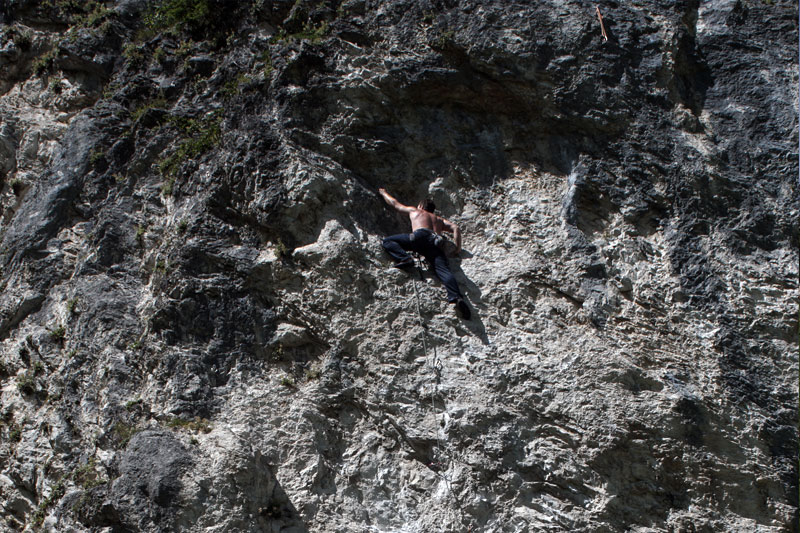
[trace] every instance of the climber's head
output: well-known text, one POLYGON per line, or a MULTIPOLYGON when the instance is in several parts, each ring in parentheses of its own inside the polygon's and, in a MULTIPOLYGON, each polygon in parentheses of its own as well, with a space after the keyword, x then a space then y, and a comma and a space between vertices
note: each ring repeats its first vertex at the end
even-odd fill
POLYGON ((425 200, 420 201, 418 208, 419 209, 427 211, 434 214, 436 208, 435 204, 432 199, 428 198, 423 199, 425 200))

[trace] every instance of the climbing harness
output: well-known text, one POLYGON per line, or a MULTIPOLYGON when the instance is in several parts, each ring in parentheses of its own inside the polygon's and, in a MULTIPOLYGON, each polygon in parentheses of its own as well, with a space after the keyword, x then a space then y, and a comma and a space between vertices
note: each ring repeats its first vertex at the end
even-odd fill
MULTIPOLYGON (((420 228, 409 234, 409 239, 412 243, 416 238, 416 232, 424 232, 432 236, 432 241, 435 247, 445 252, 448 241, 446 237, 427 228, 420 228)), ((412 255, 416 257, 418 261, 422 261, 419 258, 419 253, 415 252, 411 252, 412 255)))

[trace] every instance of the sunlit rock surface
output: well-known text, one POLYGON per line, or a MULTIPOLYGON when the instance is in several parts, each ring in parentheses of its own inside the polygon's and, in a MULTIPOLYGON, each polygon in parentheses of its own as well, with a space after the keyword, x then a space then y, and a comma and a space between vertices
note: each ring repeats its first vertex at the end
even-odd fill
POLYGON ((798 531, 798 255, 797 4, 785 0, 598 3, 608 41, 604 41, 594 4, 573 1, 166 1, 159 8, 139 0, 56 7, 20 0, 0 8, 0 237, 2 241, 0 515, 3 530, 261 532, 798 531), (396 272, 381 247, 382 237, 410 229, 377 195, 382 186, 407 205, 431 195, 442 215, 463 228, 464 250, 450 262, 474 316, 459 320, 431 271, 396 272))

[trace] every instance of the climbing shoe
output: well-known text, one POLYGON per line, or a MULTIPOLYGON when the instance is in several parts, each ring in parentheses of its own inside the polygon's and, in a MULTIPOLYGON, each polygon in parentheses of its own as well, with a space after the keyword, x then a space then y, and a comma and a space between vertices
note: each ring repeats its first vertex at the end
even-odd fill
POLYGON ((409 271, 414 268, 415 264, 413 260, 409 259, 409 260, 399 262, 394 264, 393 267, 394 268, 402 270, 409 271))
POLYGON ((455 307, 457 315, 463 319, 468 321, 471 317, 471 312, 464 300, 459 298, 455 303, 455 307))

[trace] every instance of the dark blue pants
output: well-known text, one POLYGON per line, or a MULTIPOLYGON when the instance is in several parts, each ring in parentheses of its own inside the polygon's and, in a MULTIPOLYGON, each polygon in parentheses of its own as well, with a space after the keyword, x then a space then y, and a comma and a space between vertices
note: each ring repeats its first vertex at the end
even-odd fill
POLYGON ((396 262, 407 262, 413 260, 407 252, 411 251, 421 254, 432 265, 437 276, 446 288, 448 301, 452 302, 462 298, 457 282, 450 269, 448 260, 444 253, 434 242, 435 235, 431 230, 420 229, 411 234, 399 234, 387 237, 383 241, 383 247, 396 262))

